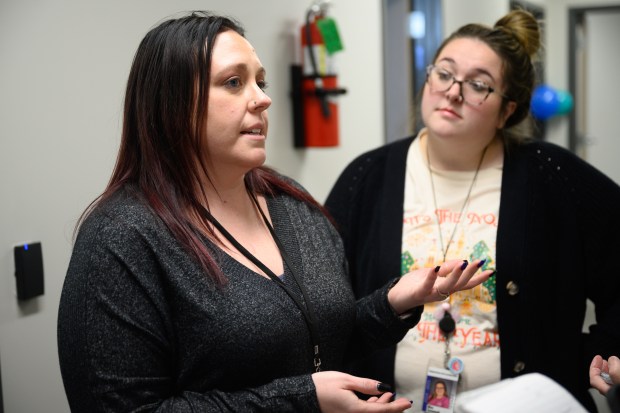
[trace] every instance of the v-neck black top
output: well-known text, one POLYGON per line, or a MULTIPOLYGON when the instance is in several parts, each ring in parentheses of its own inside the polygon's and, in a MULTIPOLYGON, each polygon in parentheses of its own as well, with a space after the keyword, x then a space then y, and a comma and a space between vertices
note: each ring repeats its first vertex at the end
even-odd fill
MULTIPOLYGON (((144 203, 129 191, 124 190, 94 210, 80 228, 62 292, 58 324, 59 353, 63 380, 72 411, 84 412, 154 411, 167 412, 315 412, 319 409, 311 374, 314 370, 312 346, 302 313, 284 291, 272 281, 257 274, 212 245, 222 270, 229 282, 223 287, 217 287, 144 203)), ((318 319, 323 370, 340 370, 347 359, 396 343, 419 318, 419 311, 409 320, 400 320, 387 303, 387 283, 374 294, 356 303, 347 277, 347 266, 340 237, 325 216, 314 208, 284 195, 267 198, 274 228, 304 283, 318 319)), ((285 283, 292 278, 285 272, 285 283)))

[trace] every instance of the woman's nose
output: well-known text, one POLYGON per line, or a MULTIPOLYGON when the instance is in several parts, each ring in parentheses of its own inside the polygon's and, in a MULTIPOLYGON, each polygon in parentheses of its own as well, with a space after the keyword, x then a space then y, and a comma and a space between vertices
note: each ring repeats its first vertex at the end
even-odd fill
POLYGON ((457 81, 455 80, 451 86, 450 86, 446 92, 446 97, 451 101, 459 102, 459 103, 463 101, 462 88, 462 82, 457 81))
POLYGON ((261 89, 260 88, 260 93, 257 94, 252 101, 250 107, 254 110, 266 110, 271 105, 272 101, 270 97, 261 89))

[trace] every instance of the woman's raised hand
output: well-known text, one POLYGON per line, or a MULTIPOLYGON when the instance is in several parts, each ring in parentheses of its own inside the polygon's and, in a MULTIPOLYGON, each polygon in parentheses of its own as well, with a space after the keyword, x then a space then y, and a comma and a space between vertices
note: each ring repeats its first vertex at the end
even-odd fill
POLYGON ((451 260, 435 268, 426 268, 415 270, 402 276, 389 292, 388 297, 390 304, 398 314, 402 314, 411 309, 429 302, 445 300, 451 293, 472 288, 487 280, 494 273, 493 269, 479 272, 485 260, 476 260, 470 263, 464 260, 451 260))

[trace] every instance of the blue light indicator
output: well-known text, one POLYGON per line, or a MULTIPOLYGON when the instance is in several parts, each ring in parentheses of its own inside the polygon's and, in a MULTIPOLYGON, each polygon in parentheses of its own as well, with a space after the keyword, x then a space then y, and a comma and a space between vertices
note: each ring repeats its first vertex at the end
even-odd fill
POLYGON ((422 39, 425 37, 426 29, 425 14, 420 11, 412 11, 409 16, 409 34, 411 38, 416 39, 422 39))
POLYGON ((24 246, 24 250, 26 250, 27 252, 28 248, 28 244, 25 244, 24 246))

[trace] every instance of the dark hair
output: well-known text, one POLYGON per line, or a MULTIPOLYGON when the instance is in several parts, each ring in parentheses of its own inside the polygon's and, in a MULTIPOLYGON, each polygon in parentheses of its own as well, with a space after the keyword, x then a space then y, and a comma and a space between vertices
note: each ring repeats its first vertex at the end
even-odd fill
MULTIPOLYGON (((461 38, 471 38, 479 40, 488 45, 502 60, 502 74, 505 87, 504 94, 509 98, 503 100, 502 111, 509 101, 515 101, 516 109, 506 121, 504 128, 508 132, 529 117, 530 102, 536 79, 536 75, 533 61, 541 46, 541 36, 540 27, 533 14, 520 9, 511 11, 497 21, 493 27, 477 24, 468 24, 461 27, 444 40, 435 55, 433 61, 435 61, 445 46, 453 40, 461 38)), ((518 132, 514 131, 506 135, 515 139, 520 139, 518 132)))
MULTIPOLYGON (((209 178, 203 145, 209 90, 211 60, 213 45, 218 34, 230 30, 244 36, 244 30, 240 23, 231 18, 216 15, 202 11, 196 11, 186 16, 165 21, 150 30, 141 42, 135 54, 126 89, 123 126, 120 147, 113 173, 105 190, 87 209, 78 222, 78 227, 94 207, 109 198, 126 185, 134 186, 146 203, 163 222, 173 235, 200 264, 219 286, 227 282, 202 239, 202 235, 216 237, 206 219, 201 200, 207 200, 201 185, 201 177, 209 178)), ((260 195, 287 194, 325 211, 310 195, 287 182, 268 167, 258 167, 246 174, 245 180, 248 190, 260 195)))

